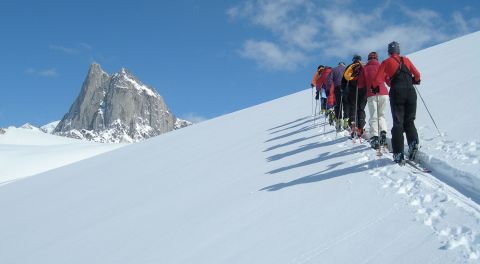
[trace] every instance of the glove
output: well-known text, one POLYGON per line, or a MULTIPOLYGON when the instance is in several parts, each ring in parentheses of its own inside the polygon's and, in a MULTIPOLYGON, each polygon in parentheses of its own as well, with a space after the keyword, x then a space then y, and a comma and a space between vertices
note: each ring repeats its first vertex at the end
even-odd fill
POLYGON ((377 87, 371 87, 371 92, 374 94, 378 94, 379 92, 379 86, 375 86, 377 87))
POLYGON ((315 85, 311 83, 311 85, 310 83, 312 89, 313 87, 314 89, 315 85))
POLYGON ((412 78, 412 83, 416 85, 419 85, 421 81, 420 78, 417 82, 413 76, 412 78))
POLYGON ((315 100, 319 100, 319 90, 317 90, 316 93, 315 100))

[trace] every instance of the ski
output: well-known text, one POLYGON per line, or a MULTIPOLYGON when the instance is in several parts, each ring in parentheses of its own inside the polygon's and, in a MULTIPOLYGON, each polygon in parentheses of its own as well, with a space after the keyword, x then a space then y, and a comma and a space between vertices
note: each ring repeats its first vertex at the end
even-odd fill
POLYGON ((421 172, 426 173, 431 173, 432 171, 430 169, 423 167, 411 160, 405 160, 406 164, 407 164, 411 167, 421 172))

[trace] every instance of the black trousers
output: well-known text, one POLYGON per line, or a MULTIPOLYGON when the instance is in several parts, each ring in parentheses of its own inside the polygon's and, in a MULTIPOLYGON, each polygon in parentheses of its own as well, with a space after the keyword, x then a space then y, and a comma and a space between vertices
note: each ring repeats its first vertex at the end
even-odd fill
POLYGON ((393 125, 391 132, 392 136, 392 147, 394 153, 403 153, 404 149, 404 138, 403 133, 406 134, 408 145, 415 139, 418 144, 418 136, 414 121, 416 117, 417 95, 413 86, 409 87, 402 86, 398 87, 392 86, 389 93, 391 110, 392 113, 393 125))
POLYGON ((348 97, 348 101, 350 109, 349 114, 349 123, 355 122, 355 115, 357 115, 356 127, 360 128, 364 128, 366 122, 365 120, 366 116, 365 111, 366 103, 367 105, 366 89, 358 89, 354 86, 349 86, 348 97), (358 95, 356 94, 358 90, 358 95))
POLYGON ((349 116, 349 107, 348 100, 345 95, 342 91, 341 86, 337 86, 334 88, 335 102, 335 109, 334 107, 335 117, 338 119, 348 118, 349 116), (343 116, 342 114, 343 111, 343 116))

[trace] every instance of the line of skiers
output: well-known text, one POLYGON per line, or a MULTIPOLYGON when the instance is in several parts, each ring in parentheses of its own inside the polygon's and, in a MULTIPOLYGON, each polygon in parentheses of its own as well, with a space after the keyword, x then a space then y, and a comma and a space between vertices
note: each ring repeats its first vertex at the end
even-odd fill
POLYGON ((408 159, 413 160, 418 150, 419 139, 414 122, 416 114, 417 96, 414 85, 420 84, 420 73, 409 59, 400 55, 400 44, 394 41, 388 44, 388 51, 389 57, 380 64, 378 60, 378 55, 375 51, 368 54, 368 62, 363 65, 361 55, 353 55, 352 63, 347 66, 341 61, 335 68, 319 65, 314 75, 311 84, 312 89, 316 88, 315 100, 321 100, 321 112, 328 116, 330 126, 334 123, 337 131, 348 130, 352 139, 364 137, 364 129, 366 122, 365 108, 368 104, 369 116, 369 138, 372 148, 379 149, 386 144, 387 124, 385 117, 386 108, 389 100, 393 123, 391 131, 394 163, 404 164, 404 133, 406 134, 408 146, 408 159), (389 91, 385 83, 389 86, 389 91))

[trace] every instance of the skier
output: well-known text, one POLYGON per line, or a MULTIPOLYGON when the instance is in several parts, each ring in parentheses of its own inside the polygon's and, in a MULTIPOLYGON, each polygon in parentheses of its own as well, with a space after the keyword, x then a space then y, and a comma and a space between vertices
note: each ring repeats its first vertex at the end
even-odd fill
MULTIPOLYGON (((370 143, 373 149, 380 149, 380 146, 384 146, 386 143, 387 126, 385 118, 385 111, 388 100, 388 91, 385 85, 385 82, 380 82, 378 89, 373 87, 373 83, 379 68, 378 56, 376 52, 370 52, 368 55, 368 62, 362 69, 357 82, 358 87, 363 87, 366 91, 367 101, 369 112, 369 126, 370 124, 369 133, 370 143)), ((389 83, 389 79, 387 77, 386 82, 389 83)))
POLYGON ((328 77, 332 71, 332 67, 326 66, 320 74, 316 82, 316 86, 317 92, 321 94, 321 108, 322 114, 326 114, 327 108, 327 100, 329 93, 329 88, 327 92, 327 85, 328 77))
MULTIPOLYGON (((311 84, 312 89, 316 87, 316 85, 317 81, 325 67, 323 65, 319 65, 317 68, 317 70, 314 75, 312 79, 311 84)), ((316 91, 315 100, 319 101, 319 88, 317 88, 316 91)))
POLYGON ((323 71, 324 67, 323 65, 319 65, 317 68, 317 70, 314 75, 312 79, 311 84, 310 84, 312 88, 314 88, 317 80, 321 72, 323 71))
POLYGON ((418 149, 419 141, 417 131, 414 122, 416 115, 416 104, 417 96, 413 84, 420 84, 420 74, 413 64, 408 58, 400 56, 400 50, 399 43, 394 41, 388 44, 388 52, 390 57, 382 62, 374 80, 374 90, 380 89, 380 85, 384 82, 385 76, 389 78, 391 83, 389 92, 391 109, 393 122, 393 126, 391 131, 392 135, 392 143, 394 162, 404 165, 404 138, 403 133, 406 133, 407 140, 409 147, 408 158, 413 160, 418 149))
POLYGON ((360 137, 363 135, 363 128, 365 124, 365 114, 364 109, 366 105, 366 94, 365 89, 357 89, 357 80, 362 68, 361 57, 360 55, 354 55, 352 59, 352 63, 346 67, 343 77, 342 82, 342 86, 346 88, 349 107, 349 124, 351 128, 351 138, 360 137))
MULTIPOLYGON (((346 98, 346 92, 342 88, 342 82, 343 74, 345 70, 345 62, 339 62, 337 67, 334 68, 329 76, 329 83, 333 83, 334 87, 335 105, 334 110, 335 116, 335 120, 336 128, 337 132, 341 131, 342 127, 344 123, 343 119, 347 120, 348 116, 348 106, 346 98)), ((346 129, 348 126, 348 121, 346 122, 347 126, 343 128, 346 129)))

